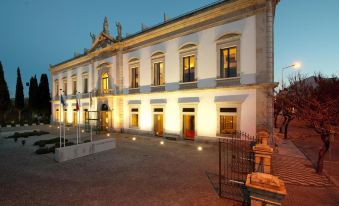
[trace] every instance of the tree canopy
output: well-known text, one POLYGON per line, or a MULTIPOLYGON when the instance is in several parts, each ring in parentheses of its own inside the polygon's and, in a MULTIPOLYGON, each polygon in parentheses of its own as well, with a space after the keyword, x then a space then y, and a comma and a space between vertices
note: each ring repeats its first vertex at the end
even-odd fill
POLYGON ((0 112, 3 114, 9 108, 11 104, 10 97, 8 89, 6 80, 5 80, 3 67, 1 61, 0 62, 0 112))
POLYGON ((42 74, 40 79, 39 88, 39 105, 40 111, 45 117, 49 117, 51 113, 51 106, 50 99, 51 101, 50 95, 49 84, 47 74, 42 74))
POLYGON ((18 110, 22 110, 24 107, 24 101, 23 84, 22 82, 20 69, 18 66, 17 73, 17 80, 16 85, 15 102, 15 106, 18 110))

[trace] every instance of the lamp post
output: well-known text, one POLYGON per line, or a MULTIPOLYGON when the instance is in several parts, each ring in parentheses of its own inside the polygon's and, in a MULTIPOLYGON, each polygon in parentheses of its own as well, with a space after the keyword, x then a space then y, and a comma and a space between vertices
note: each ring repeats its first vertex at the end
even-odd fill
POLYGON ((298 62, 297 62, 293 64, 282 68, 282 75, 281 86, 283 90, 284 88, 284 70, 289 68, 293 68, 297 69, 301 67, 301 64, 298 62))

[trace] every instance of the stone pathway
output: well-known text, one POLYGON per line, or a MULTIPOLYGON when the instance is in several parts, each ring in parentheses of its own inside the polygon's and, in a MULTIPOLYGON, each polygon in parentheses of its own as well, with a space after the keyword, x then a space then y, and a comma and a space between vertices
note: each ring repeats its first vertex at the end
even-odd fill
POLYGON ((283 202, 283 205, 306 205, 339 205, 339 191, 329 180, 326 176, 317 174, 312 164, 299 149, 295 146, 291 140, 286 140, 281 137, 281 134, 275 133, 274 138, 278 146, 272 157, 272 174, 280 177, 285 182, 287 190, 287 195, 283 202))
POLYGON ((292 157, 276 154, 273 155, 272 170, 273 174, 280 177, 286 184, 300 185, 305 186, 315 186, 319 187, 324 186, 330 186, 331 184, 326 176, 317 174, 315 170, 309 160, 302 158, 292 157))

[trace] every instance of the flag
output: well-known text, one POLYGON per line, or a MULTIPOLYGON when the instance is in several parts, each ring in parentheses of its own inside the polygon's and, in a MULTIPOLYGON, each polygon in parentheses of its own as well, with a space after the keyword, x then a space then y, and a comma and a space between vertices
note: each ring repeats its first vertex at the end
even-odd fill
POLYGON ((79 101, 77 97, 76 102, 76 111, 79 111, 79 101))
POLYGON ((62 95, 61 93, 60 100, 60 101, 64 108, 66 105, 66 104, 62 95))

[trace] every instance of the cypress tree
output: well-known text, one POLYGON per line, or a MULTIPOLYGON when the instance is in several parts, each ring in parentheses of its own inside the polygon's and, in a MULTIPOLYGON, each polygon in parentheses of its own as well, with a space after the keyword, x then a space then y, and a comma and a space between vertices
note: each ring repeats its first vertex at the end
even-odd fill
POLYGON ((51 106, 50 99, 51 101, 49 86, 47 74, 42 74, 40 79, 39 88, 39 105, 40 111, 46 119, 50 119, 51 110, 51 106))
POLYGON ((37 111, 39 107, 39 91, 38 84, 37 80, 36 75, 35 76, 30 78, 29 93, 29 108, 33 111, 37 111))
POLYGON ((17 80, 16 85, 15 102, 15 106, 16 108, 19 112, 19 123, 21 120, 21 112, 24 107, 24 99, 23 86, 21 76, 20 69, 18 66, 17 73, 17 80))
POLYGON ((4 76, 4 72, 3 67, 1 61, 0 62, 0 113, 2 114, 1 116, 0 123, 5 121, 5 110, 6 112, 9 108, 11 104, 10 97, 6 81, 4 76))

